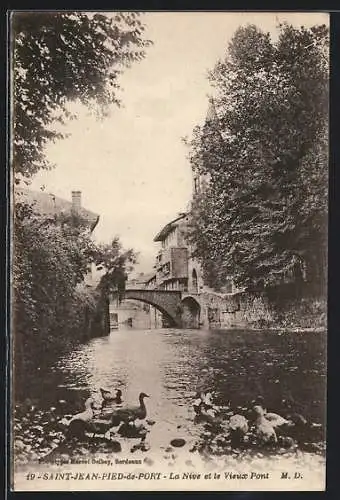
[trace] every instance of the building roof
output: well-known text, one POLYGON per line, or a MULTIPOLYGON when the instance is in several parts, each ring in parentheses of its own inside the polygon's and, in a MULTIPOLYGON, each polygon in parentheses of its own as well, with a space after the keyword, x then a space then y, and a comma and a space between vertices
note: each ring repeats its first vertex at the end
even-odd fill
POLYGON ((164 226, 161 230, 155 237, 153 241, 155 242, 162 241, 167 237, 169 233, 173 231, 177 226, 177 222, 182 219, 186 217, 187 213, 181 213, 178 217, 170 222, 164 226))
POLYGON ((154 272, 146 274, 145 283, 149 283, 151 281, 156 278, 156 272, 154 272))
POLYGON ((153 273, 148 272, 150 273, 139 273, 137 276, 129 278, 127 282, 127 284, 131 283, 132 284, 145 284, 155 275, 154 271, 153 273))
MULTIPOLYGON (((24 188, 15 187, 14 198, 15 196, 15 201, 23 200, 34 205, 40 214, 54 216, 64 213, 65 214, 69 213, 75 210, 72 202, 66 200, 58 197, 51 193, 35 191, 24 188)), ((82 207, 76 209, 76 213, 80 216, 83 221, 89 225, 92 232, 98 223, 100 216, 82 207)))
POLYGON ((148 281, 154 274, 153 272, 149 272, 147 273, 141 272, 135 278, 134 277, 135 281, 142 282, 140 283, 144 282, 144 283, 148 281))

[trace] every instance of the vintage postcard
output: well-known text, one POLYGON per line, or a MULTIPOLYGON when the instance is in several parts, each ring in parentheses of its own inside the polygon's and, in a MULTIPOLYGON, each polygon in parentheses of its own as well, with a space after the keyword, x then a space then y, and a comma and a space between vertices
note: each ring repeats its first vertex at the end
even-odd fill
POLYGON ((328 141, 329 18, 327 13, 14 11, 10 13, 11 190, 12 227, 11 410, 11 488, 15 491, 206 491, 325 490, 326 416, 328 141))

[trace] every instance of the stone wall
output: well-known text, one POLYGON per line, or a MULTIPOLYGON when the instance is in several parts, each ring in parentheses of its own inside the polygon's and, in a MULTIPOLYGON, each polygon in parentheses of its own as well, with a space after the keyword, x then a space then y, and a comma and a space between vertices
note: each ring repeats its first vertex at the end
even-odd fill
POLYGON ((201 312, 200 317, 201 326, 208 328, 223 328, 227 329, 236 328, 300 328, 317 329, 326 328, 327 322, 327 306, 325 298, 310 296, 295 297, 293 296, 284 298, 280 297, 273 298, 262 292, 246 292, 230 295, 222 295, 210 292, 206 292, 200 295, 201 312))

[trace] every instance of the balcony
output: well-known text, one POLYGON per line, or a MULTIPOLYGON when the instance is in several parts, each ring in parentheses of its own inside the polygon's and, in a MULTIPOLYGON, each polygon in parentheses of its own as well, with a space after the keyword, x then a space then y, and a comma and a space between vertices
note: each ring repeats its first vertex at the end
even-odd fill
POLYGON ((187 248, 181 248, 175 247, 162 250, 157 256, 156 268, 157 270, 157 283, 160 284, 165 281, 173 279, 181 279, 188 278, 188 252, 187 248))

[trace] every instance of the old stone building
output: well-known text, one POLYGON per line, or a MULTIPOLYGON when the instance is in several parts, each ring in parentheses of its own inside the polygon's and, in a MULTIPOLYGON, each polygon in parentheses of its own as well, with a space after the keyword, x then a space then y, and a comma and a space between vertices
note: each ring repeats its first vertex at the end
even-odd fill
POLYGON ((188 213, 181 213, 161 229, 154 238, 154 242, 159 243, 160 247, 156 257, 155 270, 153 274, 149 276, 146 287, 150 289, 173 290, 198 294, 203 287, 203 282, 201 270, 199 265, 192 254, 192 248, 187 240, 189 217, 188 213))

